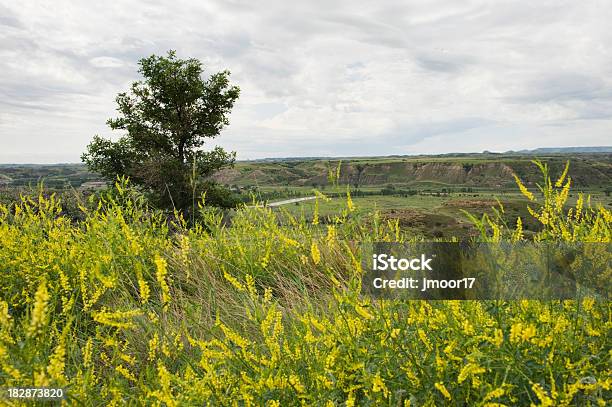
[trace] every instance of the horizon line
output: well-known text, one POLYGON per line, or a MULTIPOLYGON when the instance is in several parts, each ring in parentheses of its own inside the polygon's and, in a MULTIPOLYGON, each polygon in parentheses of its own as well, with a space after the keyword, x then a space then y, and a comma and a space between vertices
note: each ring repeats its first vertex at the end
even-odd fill
MULTIPOLYGON (((583 149, 608 149, 611 151, 566 151, 565 154, 572 153, 576 154, 595 153, 612 153, 612 145, 610 146, 581 146, 559 147, 542 147, 531 149, 499 151, 484 150, 480 152, 462 152, 430 153, 399 154, 377 155, 333 155, 311 156, 289 156, 269 157, 245 159, 236 160, 236 162, 252 162, 263 161, 286 160, 313 160, 330 159, 334 160, 341 159, 359 159, 376 158, 399 157, 436 157, 454 155, 515 154, 535 152, 539 150, 562 150, 583 149)), ((86 165, 82 162, 55 162, 51 163, 29 162, 0 162, 0 166, 17 165, 86 165)), ((557 152, 551 151, 547 154, 563 154, 563 151, 557 152)))

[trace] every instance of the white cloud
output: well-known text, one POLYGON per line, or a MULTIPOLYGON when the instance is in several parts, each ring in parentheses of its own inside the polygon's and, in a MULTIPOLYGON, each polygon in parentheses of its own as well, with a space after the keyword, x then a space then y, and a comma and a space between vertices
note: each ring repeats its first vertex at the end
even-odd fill
POLYGON ((228 127, 215 142, 238 152, 239 157, 391 154, 520 149, 533 147, 607 144, 612 123, 612 32, 607 27, 612 11, 595 0, 573 1, 390 1, 368 2, 342 1, 285 2, 281 1, 128 1, 99 3, 67 1, 18 3, 0 0, 0 161, 76 161, 94 134, 116 137, 105 126, 106 119, 115 115, 114 97, 137 78, 137 59, 176 48, 179 56, 200 58, 210 72, 228 68, 242 92, 228 127))
POLYGON ((89 60, 90 64, 98 68, 116 68, 121 67, 125 64, 120 59, 112 57, 104 56, 94 57, 89 60))

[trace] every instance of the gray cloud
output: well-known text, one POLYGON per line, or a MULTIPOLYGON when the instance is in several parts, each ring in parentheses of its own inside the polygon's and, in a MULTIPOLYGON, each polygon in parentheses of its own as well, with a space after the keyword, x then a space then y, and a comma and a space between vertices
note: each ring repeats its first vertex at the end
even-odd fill
POLYGON ((4 6, 0 4, 0 26, 6 26, 19 29, 23 27, 19 20, 9 8, 4 6))
POLYGON ((555 102, 577 100, 592 101, 596 99, 610 99, 612 95, 612 88, 606 85, 605 81, 601 78, 596 76, 589 76, 578 73, 554 73, 528 82, 525 95, 516 97, 515 100, 523 102, 555 102))
POLYGON ((180 56, 200 58, 209 73, 228 68, 243 93, 231 117, 232 124, 215 142, 238 152, 240 157, 391 154, 516 149, 547 146, 608 144, 612 113, 612 34, 607 26, 612 10, 601 6, 596 0, 531 2, 468 0, 396 1, 360 2, 339 0, 289 3, 278 0, 250 1, 143 1, 92 3, 58 0, 51 5, 41 1, 18 3, 0 0, 0 162, 76 161, 94 133, 117 138, 103 123, 115 114, 114 97, 138 79, 137 60, 175 48, 180 56))

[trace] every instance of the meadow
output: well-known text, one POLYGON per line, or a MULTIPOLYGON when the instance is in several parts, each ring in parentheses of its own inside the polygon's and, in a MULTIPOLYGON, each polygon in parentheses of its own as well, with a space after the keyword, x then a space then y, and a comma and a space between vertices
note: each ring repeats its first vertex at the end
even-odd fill
MULTIPOLYGON (((318 197, 307 214, 291 207, 279 211, 260 206, 238 208, 228 224, 223 214, 199 201, 199 222, 190 226, 178 213, 170 217, 149 207, 141 194, 124 179, 98 197, 77 203, 81 216, 76 220, 65 215, 61 200, 48 194, 23 195, 18 202, 0 206, 0 386, 48 386, 65 388, 67 405, 310 405, 333 406, 375 405, 404 406, 474 405, 478 406, 557 405, 604 406, 611 398, 611 308, 608 300, 589 298, 578 301, 376 301, 360 294, 362 272, 360 243, 417 241, 426 237, 400 225, 400 219, 385 217, 378 209, 391 209, 398 202, 380 200, 377 208, 360 209, 361 198, 353 198, 347 188, 343 199, 318 197)), ((540 164, 540 189, 518 182, 512 200, 523 207, 521 218, 510 221, 504 206, 485 211, 475 206, 467 216, 482 241, 524 240, 610 242, 612 219, 610 210, 577 192, 570 202, 571 170, 555 171, 552 180, 547 166, 540 164), (539 224, 528 234, 524 224, 539 224)), ((441 197, 413 196, 413 205, 431 211, 433 201, 445 208, 441 197)))

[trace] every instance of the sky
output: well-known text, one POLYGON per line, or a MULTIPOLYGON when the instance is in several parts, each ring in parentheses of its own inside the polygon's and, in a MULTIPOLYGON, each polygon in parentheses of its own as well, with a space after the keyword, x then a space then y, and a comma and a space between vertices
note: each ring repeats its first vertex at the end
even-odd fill
POLYGON ((296 2, 282 0, 130 1, 96 2, 54 0, 21 2, 0 0, 0 163, 40 163, 77 162, 94 134, 116 139, 123 134, 110 131, 104 122, 116 115, 114 98, 139 78, 137 60, 174 49, 181 58, 197 57, 204 63, 206 75, 226 69, 231 71, 231 81, 242 89, 232 114, 230 125, 205 148, 219 145, 238 153, 238 159, 301 156, 352 156, 500 151, 548 147, 610 145, 612 125, 612 8, 607 0, 559 1, 404 1, 345 1, 335 0, 296 2))

